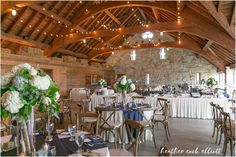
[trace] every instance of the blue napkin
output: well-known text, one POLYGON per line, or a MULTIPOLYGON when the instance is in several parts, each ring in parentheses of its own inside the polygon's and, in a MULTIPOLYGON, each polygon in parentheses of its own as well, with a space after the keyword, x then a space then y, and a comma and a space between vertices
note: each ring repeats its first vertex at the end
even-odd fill
POLYGON ((83 147, 82 145, 82 149, 87 150, 87 149, 92 150, 103 148, 108 146, 107 145, 102 138, 98 138, 100 139, 93 140, 88 142, 84 142, 83 147))

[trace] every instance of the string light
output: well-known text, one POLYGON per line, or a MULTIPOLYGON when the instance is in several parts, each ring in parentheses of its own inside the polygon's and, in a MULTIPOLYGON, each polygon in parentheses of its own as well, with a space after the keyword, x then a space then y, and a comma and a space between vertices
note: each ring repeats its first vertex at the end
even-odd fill
POLYGON ((17 14, 17 12, 15 7, 13 7, 11 12, 13 16, 16 16, 17 14))
POLYGON ((181 22, 180 9, 181 9, 180 4, 181 6, 181 2, 182 1, 178 0, 177 5, 177 21, 179 25, 181 22))
POLYGON ((45 10, 45 8, 42 8, 42 10, 45 10))
POLYGON ((181 33, 179 31, 178 34, 178 44, 181 44, 181 40, 180 37, 181 33))

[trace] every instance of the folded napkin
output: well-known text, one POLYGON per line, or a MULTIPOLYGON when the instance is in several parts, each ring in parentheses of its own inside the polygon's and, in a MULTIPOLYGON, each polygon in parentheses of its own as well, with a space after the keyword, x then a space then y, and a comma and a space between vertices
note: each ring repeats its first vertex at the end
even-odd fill
POLYGON ((87 149, 92 150, 103 148, 108 146, 107 145, 102 138, 99 139, 93 140, 88 142, 84 142, 83 147, 82 145, 82 149, 87 150, 87 149))

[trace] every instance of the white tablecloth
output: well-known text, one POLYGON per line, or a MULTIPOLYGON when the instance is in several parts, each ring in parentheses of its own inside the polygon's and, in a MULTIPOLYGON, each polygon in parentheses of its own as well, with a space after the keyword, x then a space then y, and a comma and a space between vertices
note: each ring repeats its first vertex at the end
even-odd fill
MULTIPOLYGON (((230 112, 231 103, 229 103, 227 98, 210 98, 212 99, 204 98, 199 98, 181 97, 177 98, 171 97, 163 97, 166 98, 170 101, 169 112, 169 116, 172 117, 190 118, 207 119, 212 119, 212 109, 210 105, 210 102, 212 102, 219 105, 224 108, 224 111, 229 112, 230 112)), ((103 97, 105 96, 99 95, 92 95, 91 98, 92 109, 100 104, 103 104, 103 97)), ((157 98, 159 97, 155 97, 147 96, 145 100, 144 99, 144 103, 147 103, 153 106, 153 107, 157 105, 157 98)), ((127 102, 131 102, 131 96, 127 95, 127 102)), ((121 101, 121 97, 119 93, 117 96, 118 101, 122 102, 121 101)))
POLYGON ((214 98, 210 99, 204 98, 168 98, 168 99, 170 102, 170 116, 173 117, 189 118, 208 119, 212 119, 212 109, 210 105, 210 102, 212 102, 215 104, 219 105, 224 108, 224 111, 229 112, 230 112, 230 104, 228 101, 228 99, 220 98, 214 98))

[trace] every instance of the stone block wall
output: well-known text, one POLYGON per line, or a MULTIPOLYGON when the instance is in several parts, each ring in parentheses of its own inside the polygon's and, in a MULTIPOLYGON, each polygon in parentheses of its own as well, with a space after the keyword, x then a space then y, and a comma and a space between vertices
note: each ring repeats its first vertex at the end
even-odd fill
POLYGON ((196 73, 201 72, 201 78, 206 79, 210 77, 215 77, 217 80, 218 78, 217 68, 204 59, 187 50, 181 49, 170 49, 167 53, 167 57, 164 61, 160 59, 160 49, 151 48, 153 49, 142 49, 136 50, 137 58, 136 56, 136 61, 130 61, 130 51, 117 51, 113 56, 109 58, 107 64, 113 67, 116 74, 125 74, 138 81, 138 86, 144 86, 145 80, 145 75, 148 74, 150 75, 150 86, 153 87, 169 84, 171 85, 175 84, 184 83, 186 82, 194 85, 196 80, 196 73))
POLYGON ((102 75, 103 77, 108 79, 114 77, 114 71, 110 68, 106 68, 102 66, 97 67, 91 66, 88 65, 84 59, 72 62, 71 61, 69 57, 69 60, 63 60, 62 58, 58 58, 54 57, 49 58, 42 56, 41 50, 39 48, 38 50, 33 48, 22 48, 19 53, 15 54, 11 54, 8 49, 1 49, 1 75, 10 71, 13 66, 16 65, 23 63, 28 63, 35 67, 39 67, 46 70, 50 72, 53 79, 59 86, 61 95, 65 95, 67 94, 69 89, 74 88, 84 87, 86 86, 85 81, 87 75, 96 74, 102 75))

